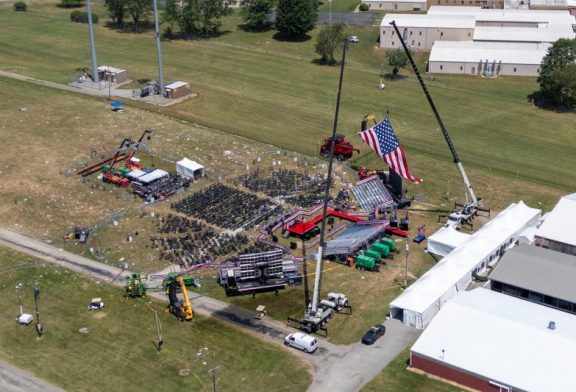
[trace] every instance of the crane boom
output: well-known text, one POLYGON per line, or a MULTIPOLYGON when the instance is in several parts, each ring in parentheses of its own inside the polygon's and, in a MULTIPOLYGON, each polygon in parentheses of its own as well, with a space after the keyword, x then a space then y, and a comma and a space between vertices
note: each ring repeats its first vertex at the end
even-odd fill
POLYGON ((177 277, 176 280, 179 283, 184 299, 181 309, 185 320, 191 320, 193 317, 193 312, 192 307, 184 281, 181 277, 177 277))
MULTIPOLYGON (((134 145, 128 157, 127 158, 127 165, 130 161, 134 156, 144 138, 147 134, 151 135, 152 131, 148 129, 145 129, 143 133, 136 143, 134 145)), ((148 140, 150 140, 150 136, 148 136, 148 140)))
POLYGON ((471 204, 474 208, 478 205, 478 201, 471 184, 467 176, 453 144, 444 124, 439 114, 428 90, 419 72, 407 46, 394 20, 390 23, 393 27, 400 41, 405 52, 421 86, 433 112, 451 152, 455 163, 465 185, 466 190, 472 200, 471 204))

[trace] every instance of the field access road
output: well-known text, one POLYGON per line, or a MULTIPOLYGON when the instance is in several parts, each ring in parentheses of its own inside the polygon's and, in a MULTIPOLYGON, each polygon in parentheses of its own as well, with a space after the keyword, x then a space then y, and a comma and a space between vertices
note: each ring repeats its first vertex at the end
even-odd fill
MULTIPOLYGON (((305 354, 296 350, 291 351, 309 363, 312 368, 313 382, 308 392, 323 392, 327 391, 356 392, 385 368, 391 360, 418 338, 419 332, 402 324, 395 320, 387 320, 385 324, 387 329, 385 336, 371 346, 366 346, 359 343, 348 345, 335 345, 327 341, 321 341, 319 349, 313 354, 305 354)), ((65 251, 54 246, 5 229, 0 228, 0 244, 71 270, 120 286, 125 285, 122 276, 131 272, 111 266, 65 251)), ((195 312, 202 315, 216 318, 276 344, 282 344, 284 335, 296 331, 283 323, 267 318, 260 320, 254 320, 254 312, 205 296, 195 295, 191 291, 190 298, 195 312)), ((162 301, 166 301, 166 296, 160 292, 151 292, 149 295, 162 301)))
POLYGON ((13 366, 3 361, 0 361, 0 391, 7 392, 63 392, 65 391, 38 378, 31 373, 13 366))

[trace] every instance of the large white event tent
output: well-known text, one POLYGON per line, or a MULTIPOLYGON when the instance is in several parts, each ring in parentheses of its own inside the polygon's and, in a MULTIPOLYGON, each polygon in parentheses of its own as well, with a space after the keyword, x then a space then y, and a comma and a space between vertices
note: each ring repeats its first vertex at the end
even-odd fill
POLYGON ((458 292, 464 290, 472 280, 472 274, 481 272, 489 265, 495 264, 504 250, 513 246, 521 233, 527 228, 537 224, 541 213, 539 209, 530 208, 521 201, 513 203, 475 233, 410 286, 399 296, 390 303, 390 317, 401 320, 405 324, 420 329, 425 328, 443 305, 458 292))
POLYGON ((205 170, 204 166, 195 161, 188 159, 186 157, 176 163, 176 169, 178 174, 184 178, 193 180, 194 181, 201 176, 205 176, 205 170))

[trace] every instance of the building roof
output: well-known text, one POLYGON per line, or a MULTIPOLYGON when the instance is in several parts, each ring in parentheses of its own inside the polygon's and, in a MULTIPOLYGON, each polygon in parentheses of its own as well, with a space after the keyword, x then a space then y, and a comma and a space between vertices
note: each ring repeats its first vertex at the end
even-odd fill
POLYGON ((431 6, 426 13, 429 15, 475 16, 477 22, 492 22, 496 21, 505 22, 522 22, 545 23, 570 23, 573 18, 567 10, 536 10, 514 9, 484 9, 477 7, 461 7, 439 6, 431 6))
POLYGON ((551 43, 556 41, 561 38, 573 39, 576 35, 570 24, 563 25, 551 25, 548 27, 537 28, 513 27, 477 26, 474 31, 474 41, 492 41, 515 42, 546 42, 551 43))
POLYGON ((512 236, 523 231, 532 221, 540 216, 540 210, 531 208, 521 202, 513 203, 475 233, 466 241, 440 261, 390 303, 390 307, 405 309, 423 314, 426 310, 435 304, 439 304, 439 300, 455 287, 459 290, 464 288, 469 281, 471 272, 484 260, 492 254, 512 236), (463 288, 461 282, 466 282, 463 288))
POLYGON ((563 8, 576 7, 576 0, 530 0, 529 2, 531 7, 554 7, 563 8))
POLYGON ((178 82, 174 82, 167 85, 165 85, 165 89, 175 89, 186 86, 186 87, 190 87, 189 83, 181 81, 176 81, 178 82))
POLYGON ((437 15, 415 14, 386 14, 381 23, 381 27, 391 27, 389 22, 396 21, 396 25, 400 28, 406 27, 407 28, 450 28, 473 29, 475 25, 475 20, 474 16, 450 15, 437 15))
POLYGON ((481 288, 472 291, 460 293, 444 306, 413 346, 411 352, 447 366, 458 368, 502 384, 523 390, 536 392, 555 391, 576 391, 576 379, 573 375, 574 366, 573 356, 576 351, 576 316, 561 311, 481 288), (555 330, 547 329, 550 321, 555 321, 555 330))
POLYGON ((576 280, 576 257, 534 246, 524 245, 513 248, 506 252, 490 275, 492 280, 504 283, 560 299, 576 303, 576 291, 573 284, 576 280))
POLYGON ((435 41, 432 47, 429 59, 430 62, 456 62, 477 63, 488 60, 490 64, 494 61, 509 64, 525 64, 534 65, 541 64, 543 58, 547 52, 548 44, 524 43, 490 42, 462 41, 435 41))
POLYGON ((576 219, 576 193, 562 197, 553 210, 549 213, 537 232, 535 236, 566 244, 576 246, 576 232, 574 229, 574 223, 576 219))
POLYGON ((100 66, 96 69, 98 69, 98 71, 103 71, 113 73, 118 73, 127 72, 125 71, 127 70, 114 67, 108 66, 100 66))

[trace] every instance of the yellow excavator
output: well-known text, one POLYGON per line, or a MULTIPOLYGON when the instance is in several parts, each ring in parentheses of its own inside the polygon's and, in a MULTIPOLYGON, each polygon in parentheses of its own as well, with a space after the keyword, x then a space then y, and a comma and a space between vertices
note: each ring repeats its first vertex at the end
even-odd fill
POLYGON ((193 312, 191 303, 189 298, 187 289, 183 280, 180 276, 170 280, 168 293, 169 299, 169 304, 167 310, 178 318, 182 321, 188 321, 193 319, 193 312), (183 295, 184 301, 180 301, 177 296, 177 286, 179 285, 183 295))

